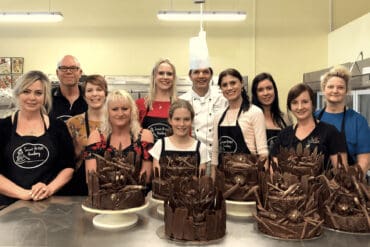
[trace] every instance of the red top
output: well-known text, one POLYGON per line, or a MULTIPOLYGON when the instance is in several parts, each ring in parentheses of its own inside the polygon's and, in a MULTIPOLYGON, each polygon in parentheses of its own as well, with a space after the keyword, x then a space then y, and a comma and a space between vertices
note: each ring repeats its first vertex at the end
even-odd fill
POLYGON ((152 105, 153 105, 152 109, 147 112, 147 108, 145 104, 145 100, 144 98, 140 98, 136 100, 136 104, 138 108, 139 114, 139 119, 140 123, 142 123, 145 116, 155 117, 162 118, 168 118, 170 105, 171 105, 170 101, 154 101, 152 105))

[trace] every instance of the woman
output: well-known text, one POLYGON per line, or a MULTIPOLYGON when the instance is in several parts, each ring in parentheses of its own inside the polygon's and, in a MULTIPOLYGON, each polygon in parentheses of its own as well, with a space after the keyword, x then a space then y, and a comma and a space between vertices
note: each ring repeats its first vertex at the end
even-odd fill
POLYGON ((50 119, 47 114, 50 110, 52 104, 51 99, 51 89, 50 82, 46 75, 39 71, 30 71, 24 75, 18 80, 14 90, 14 97, 17 101, 18 111, 6 118, 0 120, 0 204, 6 205, 11 203, 18 199, 36 201, 45 199, 53 195, 65 184, 69 181, 73 173, 74 154, 72 141, 65 123, 59 120, 50 119))
POLYGON ((315 114, 319 120, 329 123, 335 126, 345 138, 348 157, 348 163, 351 165, 358 163, 361 167, 365 175, 369 168, 370 158, 370 130, 366 119, 360 114, 351 109, 346 109, 346 96, 349 90, 350 73, 346 67, 338 66, 333 68, 321 77, 321 88, 325 98, 325 107, 315 113, 315 114))
POLYGON ((110 151, 112 156, 118 155, 118 151, 122 151, 128 162, 133 165, 139 163, 140 163, 140 177, 146 174, 146 182, 149 183, 152 169, 152 159, 148 151, 153 146, 153 134, 148 130, 142 129, 138 120, 136 105, 130 94, 123 90, 116 90, 109 93, 105 105, 105 111, 101 130, 94 130, 90 135, 88 139, 88 145, 86 149, 87 156, 85 162, 87 171, 95 171, 97 165, 96 158, 92 155, 95 153, 103 155, 105 151, 110 151))
POLYGON ((135 101, 139 110, 139 118, 143 128, 151 131, 155 140, 165 137, 167 131, 170 127, 167 122, 168 118, 168 112, 172 101, 176 99, 176 70, 174 65, 167 59, 160 59, 155 65, 152 71, 149 91, 149 95, 144 98, 140 98, 135 101))
MULTIPOLYGON (((150 151, 153 158, 153 164, 154 170, 157 169, 160 173, 160 168, 168 164, 164 161, 173 160, 177 157, 189 157, 187 158, 195 157, 195 168, 198 167, 200 175, 206 168, 206 163, 210 161, 205 144, 201 143, 189 135, 194 117, 194 111, 190 103, 185 100, 180 99, 172 102, 169 112, 169 123, 171 126, 170 136, 158 140, 150 151)), ((196 170, 194 174, 198 173, 196 170)))
POLYGON ((303 148, 308 148, 312 153, 316 147, 319 154, 324 154, 324 165, 320 170, 329 169, 332 164, 335 168, 337 165, 337 154, 340 153, 343 161, 347 161, 346 154, 346 150, 344 140, 334 126, 316 120, 313 115, 314 105, 314 94, 311 88, 307 84, 300 83, 291 88, 288 94, 287 101, 287 107, 292 113, 296 119, 297 123, 282 130, 278 135, 272 151, 271 156, 276 157, 279 152, 281 147, 290 149, 291 148, 296 148, 300 143, 303 148))
POLYGON ((257 106, 261 108, 265 116, 266 128, 267 142, 270 150, 273 145, 274 140, 279 132, 283 129, 292 124, 292 123, 287 114, 285 114, 280 110, 279 103, 278 91, 274 80, 271 74, 267 73, 260 73, 253 79, 252 88, 252 103, 257 106))
POLYGON ((243 86, 243 79, 238 70, 230 68, 221 72, 219 76, 218 83, 224 96, 228 101, 229 105, 222 115, 217 117, 214 122, 215 126, 215 132, 213 140, 212 153, 212 176, 214 179, 215 173, 215 168, 222 159, 223 154, 230 153, 256 154, 265 158, 268 154, 266 135, 265 120, 261 109, 254 105, 250 104, 248 96, 243 86))
POLYGON ((66 123, 73 140, 76 157, 76 166, 74 175, 71 180, 63 189, 63 194, 72 195, 87 195, 87 187, 85 173, 85 165, 83 161, 83 156, 89 135, 93 131, 100 128, 103 114, 103 108, 108 92, 106 79, 100 75, 91 75, 86 77, 86 79, 82 87, 82 92, 85 100, 88 106, 88 110, 84 113, 75 116, 69 119, 66 123))

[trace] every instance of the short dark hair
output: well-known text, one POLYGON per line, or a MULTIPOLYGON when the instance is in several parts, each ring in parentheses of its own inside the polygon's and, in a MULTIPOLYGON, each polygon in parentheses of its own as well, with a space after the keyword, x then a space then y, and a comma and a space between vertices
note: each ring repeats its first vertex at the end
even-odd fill
POLYGON ((306 91, 309 93, 310 98, 312 102, 313 108, 314 110, 315 106, 314 93, 310 86, 304 83, 299 83, 291 88, 288 93, 287 100, 287 107, 290 111, 291 109, 291 102, 295 99, 301 94, 306 91))

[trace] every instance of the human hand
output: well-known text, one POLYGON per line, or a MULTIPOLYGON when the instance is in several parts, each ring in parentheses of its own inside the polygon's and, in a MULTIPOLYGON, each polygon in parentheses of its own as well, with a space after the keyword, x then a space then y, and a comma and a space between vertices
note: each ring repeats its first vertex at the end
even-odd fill
POLYGON ((53 192, 51 188, 45 184, 41 182, 38 182, 38 183, 32 186, 31 191, 31 198, 35 201, 43 200, 49 197, 53 194, 53 192))

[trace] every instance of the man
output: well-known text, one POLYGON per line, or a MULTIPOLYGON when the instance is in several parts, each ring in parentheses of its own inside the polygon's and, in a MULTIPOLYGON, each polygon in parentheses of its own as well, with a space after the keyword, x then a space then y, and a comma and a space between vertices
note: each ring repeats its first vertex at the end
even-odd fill
POLYGON ((214 126, 213 121, 216 114, 225 109, 227 105, 227 101, 220 92, 218 88, 209 85, 213 75, 213 71, 211 67, 207 67, 208 62, 203 63, 197 63, 191 64, 191 68, 189 71, 189 77, 192 82, 192 89, 179 97, 179 98, 189 101, 194 108, 195 116, 192 128, 192 135, 197 139, 207 145, 209 155, 211 156, 214 126))
MULTIPOLYGON (((81 88, 78 84, 82 74, 82 70, 79 62, 76 57, 69 55, 65 55, 57 65, 56 73, 59 79, 60 83, 58 87, 52 89, 53 104, 51 112, 49 114, 50 117, 60 119, 65 122, 66 121, 73 116, 80 114, 87 111, 87 104, 83 97, 81 88)), ((81 177, 84 177, 85 171, 76 167, 75 171, 72 178, 57 194, 60 195, 86 195, 84 189, 80 187, 81 181, 81 177)))
POLYGON ((56 73, 59 79, 60 83, 58 87, 53 88, 52 92, 53 100, 53 105, 52 110, 50 113, 50 117, 60 119, 64 121, 68 120, 69 118, 73 116, 87 111, 87 105, 83 97, 81 89, 78 84, 82 74, 82 70, 79 62, 75 56, 69 55, 65 55, 60 61, 57 65, 56 73))

